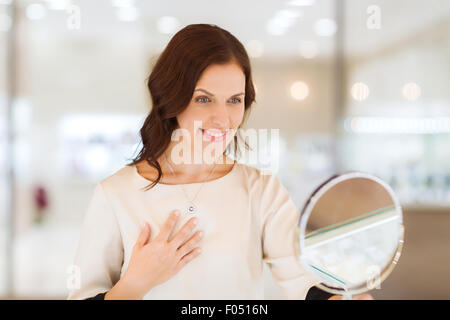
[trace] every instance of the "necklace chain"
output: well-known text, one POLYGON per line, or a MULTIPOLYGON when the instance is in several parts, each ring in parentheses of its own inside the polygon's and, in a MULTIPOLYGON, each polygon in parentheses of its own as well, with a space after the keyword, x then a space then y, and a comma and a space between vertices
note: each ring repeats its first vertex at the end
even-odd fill
MULTIPOLYGON (((189 209, 189 213, 194 213, 194 212, 196 209, 196 205, 194 202, 201 190, 203 186, 207 180, 213 172, 217 164, 217 162, 216 161, 211 171, 205 179, 197 192, 192 200, 189 198, 183 186, 180 183, 180 186, 185 196, 193 206, 190 206, 189 209)), ((176 175, 173 168, 172 167, 169 162, 166 153, 165 155, 165 159, 167 163, 169 168, 175 177, 176 177, 176 175)))

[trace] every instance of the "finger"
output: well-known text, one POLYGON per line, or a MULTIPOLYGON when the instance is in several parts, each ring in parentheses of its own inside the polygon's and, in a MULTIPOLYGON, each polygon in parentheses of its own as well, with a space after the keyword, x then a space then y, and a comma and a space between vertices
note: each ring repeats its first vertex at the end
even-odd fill
POLYGON ((138 246, 142 247, 143 246, 147 243, 151 233, 150 227, 148 223, 146 221, 143 228, 141 231, 137 241, 138 246))
POLYGON ((175 268, 176 272, 177 272, 182 269, 185 265, 191 261, 201 253, 201 248, 197 247, 199 248, 196 248, 189 253, 184 256, 179 262, 175 268))
POLYGON ((177 209, 174 212, 173 210, 169 217, 164 224, 160 231, 158 235, 159 240, 167 241, 169 236, 173 230, 179 217, 180 213, 177 209))
POLYGON ((364 293, 359 295, 358 295, 353 299, 356 300, 374 300, 374 298, 368 293, 364 293))
POLYGON ((198 218, 194 217, 195 218, 192 218, 187 222, 185 224, 174 236, 171 240, 170 243, 174 245, 175 249, 178 249, 182 243, 183 244, 186 241, 191 234, 193 230, 198 223, 198 218))
POLYGON ((184 256, 188 253, 193 249, 195 248, 195 247, 201 239, 203 235, 203 231, 197 231, 187 242, 177 249, 177 254, 180 258, 184 256))

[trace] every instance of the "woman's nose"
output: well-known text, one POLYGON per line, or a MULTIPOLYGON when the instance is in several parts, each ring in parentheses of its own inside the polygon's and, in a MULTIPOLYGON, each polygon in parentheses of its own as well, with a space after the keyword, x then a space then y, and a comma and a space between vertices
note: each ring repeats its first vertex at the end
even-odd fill
POLYGON ((222 130, 229 128, 230 121, 229 114, 227 107, 223 105, 218 106, 212 110, 212 114, 210 116, 212 125, 216 128, 222 130))

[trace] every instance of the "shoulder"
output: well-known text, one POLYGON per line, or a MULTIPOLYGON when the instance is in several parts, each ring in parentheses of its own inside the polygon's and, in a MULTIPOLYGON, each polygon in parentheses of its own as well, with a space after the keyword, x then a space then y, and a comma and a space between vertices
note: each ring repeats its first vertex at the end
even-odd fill
POLYGON ((256 202, 258 207, 264 212, 273 211, 277 211, 277 208, 281 208, 287 203, 293 204, 293 201, 289 191, 277 175, 275 171, 267 170, 262 170, 245 164, 241 164, 242 171, 247 178, 246 179, 249 184, 249 192, 256 202), (268 209, 272 207, 272 210, 268 209))
POLYGON ((243 174, 248 185, 248 192, 252 202, 257 211, 257 215, 262 217, 262 221, 266 221, 270 217, 272 213, 280 213, 287 212, 287 214, 296 213, 297 211, 295 204, 292 199, 289 192, 278 177, 274 171, 267 170, 263 170, 244 164, 240 164, 243 174))
POLYGON ((256 187, 261 190, 263 190, 269 187, 274 188, 278 188, 283 187, 280 181, 275 172, 268 170, 262 170, 256 167, 242 163, 238 163, 242 175, 247 183, 251 186, 256 187))
POLYGON ((133 175, 134 166, 129 166, 127 165, 117 170, 110 175, 106 177, 98 182, 97 186, 100 186, 103 191, 107 193, 115 193, 120 190, 127 189, 131 187, 134 176, 133 175))

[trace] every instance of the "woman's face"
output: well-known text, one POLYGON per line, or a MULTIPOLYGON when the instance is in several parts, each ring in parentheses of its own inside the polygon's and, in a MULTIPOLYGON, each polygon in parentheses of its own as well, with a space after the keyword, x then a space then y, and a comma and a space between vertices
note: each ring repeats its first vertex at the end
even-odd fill
POLYGON ((235 63, 230 63, 221 65, 214 64, 205 69, 197 83, 191 100, 186 109, 177 116, 178 123, 181 129, 187 130, 191 139, 191 152, 197 154, 196 157, 201 154, 203 160, 205 157, 214 157, 215 159, 224 152, 228 144, 232 141, 237 129, 243 120, 245 107, 244 103, 245 91, 245 75, 239 65, 235 63))

